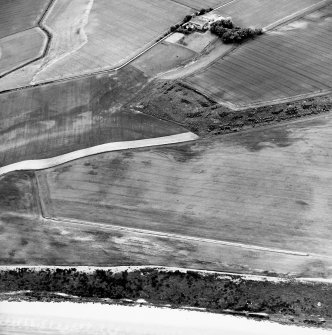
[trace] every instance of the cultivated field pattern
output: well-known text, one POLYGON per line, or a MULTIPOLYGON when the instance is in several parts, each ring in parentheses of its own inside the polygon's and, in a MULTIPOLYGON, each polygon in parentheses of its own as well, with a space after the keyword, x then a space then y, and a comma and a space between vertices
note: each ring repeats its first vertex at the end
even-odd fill
POLYGON ((300 12, 309 7, 321 4, 328 3, 328 1, 316 0, 277 0, 279 1, 271 0, 236 0, 230 2, 217 11, 222 15, 231 17, 234 22, 239 25, 245 27, 266 27, 287 17, 300 12))
POLYGON ((241 135, 230 135, 219 141, 183 145, 171 147, 106 154, 38 173, 39 184, 45 191, 41 196, 46 217, 94 222, 181 235, 258 245, 264 247, 330 255, 332 232, 330 225, 332 210, 328 200, 332 198, 331 190, 325 188, 332 183, 330 146, 332 118, 328 117, 265 130, 259 130, 241 135), (321 149, 313 151, 316 146, 321 149))
POLYGON ((47 290, 53 291, 49 299, 103 299, 104 303, 123 302, 122 296, 138 305, 140 297, 153 304, 169 304, 173 307, 203 308, 208 312, 234 313, 277 321, 332 328, 332 299, 326 292, 332 291, 332 152, 332 0, 13 0, 0 0, 0 267, 0 300, 7 299, 48 297, 47 290), (222 17, 231 17, 234 29, 215 31, 208 25, 189 28, 177 26, 201 15, 200 9, 212 7, 222 17), (103 270, 95 270, 96 282, 84 273, 77 277, 73 268, 79 266, 152 266, 141 270, 133 277, 130 271, 117 272, 111 282, 103 270), (204 282, 199 282, 196 270, 226 271, 222 276, 223 286, 216 285, 222 274, 204 275, 204 282), (163 266, 183 268, 165 272, 165 288, 160 284, 163 266), (24 265, 44 268, 37 274, 20 268, 24 265), (71 269, 43 271, 45 267, 62 265, 71 269), (144 285, 155 290, 159 300, 143 290, 144 285), (261 27, 261 32, 239 28, 261 27), (261 275, 250 282, 247 275, 261 275), (183 278, 190 283, 186 292, 183 278), (8 270, 17 265, 20 269, 8 270))
POLYGON ((174 2, 180 3, 187 6, 197 10, 204 8, 215 8, 222 5, 226 4, 232 1, 233 0, 175 0, 177 1, 174 0, 174 2))
POLYGON ((0 7, 0 38, 22 31, 35 27, 50 1, 48 0, 1 0, 0 7))
POLYGON ((46 46, 47 37, 40 28, 32 28, 0 39, 0 76, 1 76, 43 55, 45 46, 46 46))
POLYGON ((86 44, 76 51, 53 64, 43 71, 38 77, 38 81, 62 78, 70 76, 113 68, 122 64, 141 52, 148 46, 156 41, 156 39, 166 32, 171 25, 176 23, 182 19, 185 15, 192 11, 188 8, 170 0, 161 1, 155 0, 150 1, 144 0, 124 0, 120 1, 114 0, 99 0, 94 2, 90 12, 87 26, 84 29, 87 36, 87 40, 86 44))
POLYGON ((207 68, 186 79, 187 83, 219 102, 230 102, 236 107, 294 97, 311 93, 317 93, 332 90, 332 69, 331 65, 332 37, 331 33, 332 25, 330 18, 332 11, 332 5, 323 10, 281 28, 242 46, 228 56, 217 61, 207 68))

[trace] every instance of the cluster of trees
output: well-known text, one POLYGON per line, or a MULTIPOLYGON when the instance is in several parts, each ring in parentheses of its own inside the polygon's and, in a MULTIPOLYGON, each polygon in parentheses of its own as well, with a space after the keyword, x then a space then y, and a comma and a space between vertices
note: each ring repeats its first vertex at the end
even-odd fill
POLYGON ((278 284, 267 281, 248 281, 239 276, 230 275, 226 278, 218 276, 218 274, 203 274, 193 271, 182 272, 178 271, 166 271, 154 269, 146 269, 114 273, 108 270, 98 269, 93 272, 86 273, 73 269, 50 269, 36 270, 25 268, 6 271, 0 271, 0 293, 5 292, 23 290, 30 290, 33 296, 39 297, 38 293, 46 294, 47 293, 58 292, 90 298, 133 299, 143 298, 154 304, 172 304, 172 306, 189 306, 205 308, 211 311, 220 311, 227 309, 238 311, 276 313, 283 313, 289 315, 316 315, 320 317, 330 317, 332 287, 321 284, 313 285, 301 282, 290 281, 278 284), (326 308, 317 308, 317 301, 321 302, 326 308))
POLYGON ((224 43, 240 43, 250 38, 253 38, 258 35, 262 35, 263 33, 262 29, 242 28, 234 25, 232 21, 228 19, 224 20, 220 20, 212 23, 210 29, 211 33, 215 34, 221 38, 224 43))

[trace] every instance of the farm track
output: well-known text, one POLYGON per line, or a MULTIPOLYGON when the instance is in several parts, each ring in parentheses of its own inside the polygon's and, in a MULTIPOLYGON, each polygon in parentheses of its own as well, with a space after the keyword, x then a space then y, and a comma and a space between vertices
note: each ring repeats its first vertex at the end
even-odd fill
POLYGON ((107 152, 137 148, 141 148, 162 145, 186 142, 194 140, 198 138, 195 134, 189 132, 184 134, 172 135, 163 137, 146 139, 133 141, 113 142, 83 149, 47 159, 34 160, 22 161, 12 164, 0 167, 0 176, 4 175, 11 172, 22 170, 41 170, 61 165, 74 160, 107 152))
POLYGON ((51 41, 52 39, 52 35, 44 25, 43 26, 43 21, 47 14, 54 4, 56 0, 48 0, 50 1, 47 6, 44 12, 40 18, 37 24, 37 27, 45 34, 46 38, 46 42, 43 53, 42 55, 31 60, 4 73, 0 75, 0 79, 1 79, 10 74, 18 70, 23 68, 28 65, 33 63, 44 58, 47 54, 49 50, 51 41))

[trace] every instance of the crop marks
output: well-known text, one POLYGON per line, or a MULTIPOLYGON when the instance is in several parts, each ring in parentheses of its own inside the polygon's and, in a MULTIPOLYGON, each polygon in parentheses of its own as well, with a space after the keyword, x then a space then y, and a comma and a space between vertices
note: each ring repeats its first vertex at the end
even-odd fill
POLYGON ((46 216, 57 219, 101 223, 152 231, 163 234, 172 234, 255 245, 267 248, 284 249, 296 252, 330 255, 332 250, 330 225, 331 209, 327 200, 332 197, 331 189, 325 188, 332 183, 331 168, 331 116, 311 121, 304 121, 286 126, 282 126, 240 134, 234 134, 215 140, 190 144, 103 154, 37 173, 42 192, 46 216))

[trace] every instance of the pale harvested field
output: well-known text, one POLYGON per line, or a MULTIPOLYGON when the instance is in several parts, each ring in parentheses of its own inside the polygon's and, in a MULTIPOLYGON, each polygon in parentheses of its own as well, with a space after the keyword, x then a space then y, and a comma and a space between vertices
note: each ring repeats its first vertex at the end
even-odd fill
POLYGON ((43 55, 44 50, 47 41, 47 37, 40 28, 32 28, 0 39, 0 76, 5 74, 10 71, 27 63, 43 55))
POLYGON ((140 71, 128 67, 125 69, 109 75, 88 78, 17 91, 0 95, 0 161, 0 165, 3 166, 24 160, 49 158, 88 147, 110 142, 134 140, 172 135, 187 132, 183 127, 156 119, 129 108, 122 108, 124 104, 146 83, 147 79, 140 71))
POLYGON ((226 4, 232 1, 233 0, 175 0, 177 1, 174 0, 174 2, 180 3, 187 6, 192 8, 198 10, 202 8, 215 8, 222 5, 226 4))
POLYGON ((49 4, 49 0, 1 0, 0 5, 0 38, 9 35, 31 28, 37 25, 38 21, 46 9, 48 4, 49 4))
POLYGON ((253 26, 258 27, 266 27, 288 16, 298 12, 306 8, 322 2, 321 0, 248 0, 237 0, 227 4, 218 10, 216 11, 223 16, 230 16, 234 22, 238 25, 245 27, 253 26))
POLYGON ((175 3, 170 0, 159 1, 157 0, 135 0, 134 2, 130 0, 94 0, 88 19, 88 23, 84 29, 89 41, 77 51, 58 61, 40 73, 35 79, 35 81, 40 81, 66 77, 106 69, 110 69, 118 66, 129 60, 155 42, 158 37, 168 30, 171 25, 176 23, 191 11, 188 7, 175 3))
POLYGON ((332 11, 332 5, 323 10, 316 12, 316 18, 312 20, 311 16, 295 22, 243 45, 227 56, 215 62, 208 67, 185 79, 188 84, 196 89, 205 93, 217 101, 221 102, 225 101, 234 104, 237 108, 253 104, 265 103, 278 99, 284 99, 301 95, 328 91, 332 89, 332 22, 330 18, 332 11))
POLYGON ((248 133, 228 135, 212 141, 198 142, 191 144, 112 153, 92 157, 37 173, 47 217, 87 221, 183 235, 250 244, 266 247, 325 255, 322 259, 332 256, 332 229, 331 225, 332 207, 332 176, 331 163, 332 116, 328 116, 248 133))

